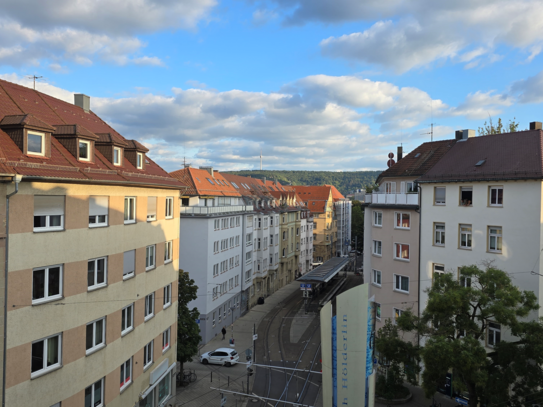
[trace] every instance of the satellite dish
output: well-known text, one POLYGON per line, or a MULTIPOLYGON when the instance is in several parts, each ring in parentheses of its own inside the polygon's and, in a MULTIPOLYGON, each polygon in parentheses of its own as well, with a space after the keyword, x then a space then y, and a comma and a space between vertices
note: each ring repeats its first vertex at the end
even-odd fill
POLYGON ((388 160, 387 163, 387 164, 389 168, 395 164, 395 162, 392 158, 388 160))
POLYGON ((394 158, 394 153, 390 152, 388 155, 388 156, 390 159, 394 158))

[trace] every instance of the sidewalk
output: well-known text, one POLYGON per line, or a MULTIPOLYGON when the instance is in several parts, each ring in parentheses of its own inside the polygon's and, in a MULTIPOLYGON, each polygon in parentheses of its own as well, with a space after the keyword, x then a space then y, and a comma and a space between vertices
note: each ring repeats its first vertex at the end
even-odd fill
MULTIPOLYGON (((197 407, 204 406, 217 407, 221 405, 219 391, 209 389, 211 387, 234 391, 246 392, 246 365, 240 364, 230 367, 225 367, 217 365, 211 365, 205 366, 199 363, 199 356, 195 356, 192 362, 184 364, 183 369, 195 370, 199 380, 184 387, 177 387, 177 395, 167 404, 177 407, 197 407)), ((234 348, 240 356, 240 362, 246 362, 245 353, 246 349, 252 349, 253 343, 252 337, 254 325, 257 329, 260 323, 276 305, 282 302, 294 292, 300 290, 299 282, 293 281, 265 299, 265 303, 261 305, 256 305, 243 316, 234 321, 233 328, 233 334, 235 341, 234 348)), ((228 340, 232 335, 232 328, 230 324, 227 328, 226 340, 222 341, 222 335, 218 335, 200 349, 199 355, 206 352, 222 347, 230 348, 228 340)), ((243 407, 247 401, 246 397, 225 393, 227 400, 225 407, 243 407)), ((255 376, 251 376, 250 381, 251 385, 255 376)))

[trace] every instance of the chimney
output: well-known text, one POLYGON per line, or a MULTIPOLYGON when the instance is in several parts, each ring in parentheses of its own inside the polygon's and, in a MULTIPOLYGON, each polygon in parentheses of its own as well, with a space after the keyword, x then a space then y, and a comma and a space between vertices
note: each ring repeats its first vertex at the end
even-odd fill
POLYGON ((455 139, 457 140, 461 140, 462 138, 462 132, 461 130, 457 130, 455 133, 455 139))
POLYGON ((200 166, 199 169, 202 169, 208 171, 213 178, 213 167, 204 166, 200 166))
POLYGON ((530 125, 530 130, 542 130, 542 122, 531 122, 530 125))
POLYGON ((266 177, 263 177, 263 181, 265 187, 266 185, 266 177))
POLYGON ((403 148, 402 146, 398 146, 397 149, 397 161, 399 162, 403 157, 403 148))
POLYGON ((464 141, 468 139, 469 138, 475 137, 475 130, 467 129, 463 130, 459 130, 455 132, 455 139, 458 141, 464 141))
POLYGON ((74 104, 79 107, 83 109, 86 113, 89 113, 90 109, 90 97, 86 95, 82 94, 74 94, 74 104))

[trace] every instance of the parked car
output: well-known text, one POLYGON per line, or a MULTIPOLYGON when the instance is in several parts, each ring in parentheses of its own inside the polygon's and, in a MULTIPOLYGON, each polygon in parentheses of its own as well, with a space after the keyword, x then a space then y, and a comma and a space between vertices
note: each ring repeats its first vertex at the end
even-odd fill
POLYGON ((228 366, 235 364, 239 361, 239 356, 235 350, 227 348, 220 348, 213 351, 207 352, 200 356, 200 362, 203 364, 216 364, 228 366))

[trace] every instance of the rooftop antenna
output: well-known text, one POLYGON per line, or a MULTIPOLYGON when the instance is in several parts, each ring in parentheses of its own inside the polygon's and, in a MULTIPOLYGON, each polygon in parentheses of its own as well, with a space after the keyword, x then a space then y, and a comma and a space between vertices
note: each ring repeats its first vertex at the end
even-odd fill
POLYGON ((28 76, 29 79, 33 79, 33 88, 35 91, 36 87, 36 79, 40 79, 44 77, 43 76, 39 76, 33 75, 32 76, 28 76))
POLYGON ((421 135, 431 135, 431 142, 433 142, 433 125, 434 127, 433 118, 433 101, 431 101, 431 128, 430 132, 426 133, 422 133, 421 135))

